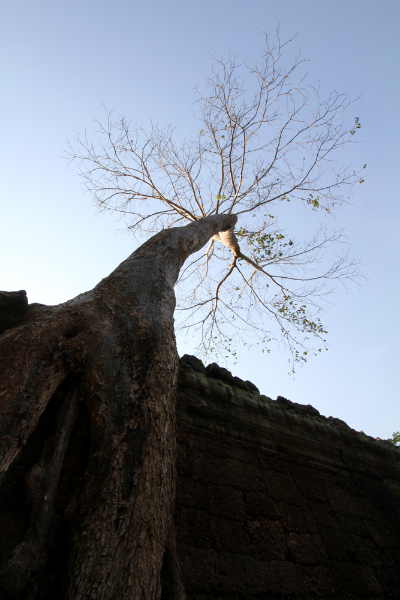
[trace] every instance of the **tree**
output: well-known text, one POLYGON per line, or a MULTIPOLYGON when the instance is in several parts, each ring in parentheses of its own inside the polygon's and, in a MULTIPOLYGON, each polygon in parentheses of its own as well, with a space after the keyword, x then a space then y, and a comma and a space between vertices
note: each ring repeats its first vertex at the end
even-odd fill
POLYGON ((198 97, 204 126, 196 139, 175 144, 171 127, 163 130, 153 125, 149 133, 123 119, 99 129, 105 140, 98 150, 86 137, 70 155, 81 160, 85 181, 101 208, 121 211, 132 219, 129 226, 133 232, 160 230, 92 290, 58 306, 29 305, 21 324, 3 332, 0 338, 1 408, 3 416, 0 427, 0 472, 3 497, 0 510, 7 548, 0 567, 0 583, 4 598, 48 598, 159 599, 161 564, 169 571, 170 592, 174 598, 184 598, 175 551, 172 518, 174 493, 175 409, 178 363, 174 334, 175 284, 180 276, 186 286, 192 277, 199 278, 184 309, 191 308, 204 330, 204 347, 212 351, 214 334, 224 336, 222 305, 231 317, 241 317, 238 303, 246 293, 250 302, 245 323, 252 323, 264 341, 262 326, 253 315, 255 300, 277 323, 285 340, 296 353, 294 332, 324 336, 322 325, 307 312, 322 293, 322 282, 355 277, 355 264, 342 256, 327 270, 311 277, 311 266, 329 244, 341 240, 340 233, 317 233, 311 245, 295 244, 276 229, 268 207, 284 200, 300 200, 315 210, 330 211, 341 199, 339 189, 359 179, 359 175, 340 169, 327 183, 322 168, 332 155, 351 138, 359 124, 349 131, 335 120, 347 104, 335 94, 310 113, 305 92, 289 83, 298 63, 288 71, 279 63, 282 49, 279 42, 277 49, 267 48, 262 65, 248 68, 258 87, 249 101, 236 74, 236 59, 231 57, 208 79, 208 95, 198 97), (85 441, 79 468, 60 498, 60 480, 79 437, 85 441), (199 299, 206 274, 215 287, 209 299, 199 299), (21 518, 15 515, 14 501, 26 486, 21 518), (216 243, 230 251, 228 262, 217 259, 216 243), (68 523, 68 552, 59 542, 68 523), (245 219, 254 213, 258 225, 250 227, 245 219), (208 243, 202 264, 197 253, 208 243), (221 292, 232 281, 233 293, 221 292), (304 159, 295 163, 299 150, 304 159), (264 129, 273 134, 265 140, 264 129))
POLYGON ((279 227, 275 216, 284 203, 301 204, 326 216, 347 199, 352 184, 364 181, 360 173, 336 165, 338 151, 352 141, 361 126, 358 117, 349 128, 342 121, 342 113, 352 104, 347 98, 334 92, 324 101, 316 88, 305 88, 303 79, 294 80, 302 62, 298 56, 290 69, 285 68, 282 57, 286 44, 281 44, 278 30, 277 47, 270 47, 267 39, 266 50, 259 63, 249 66, 239 64, 234 54, 227 61, 215 60, 203 91, 197 90, 197 118, 200 123, 197 136, 179 140, 173 127, 163 129, 152 123, 148 130, 108 111, 106 124, 97 122, 99 137, 94 143, 86 134, 70 143, 65 156, 78 162, 85 187, 100 210, 116 212, 125 217, 128 229, 137 237, 163 228, 197 220, 213 214, 237 214, 239 228, 228 235, 212 237, 204 254, 194 255, 181 274, 178 287, 177 328, 201 330, 200 353, 234 354, 235 341, 248 342, 247 331, 268 352, 271 339, 283 339, 295 361, 304 362, 313 347, 310 339, 316 338, 321 350, 327 332, 320 319, 326 297, 338 281, 344 283, 359 278, 358 263, 343 250, 329 260, 326 255, 346 246, 343 231, 329 230, 326 225, 319 226, 311 237, 298 242, 279 227))
MULTIPOLYGON (((70 530, 66 580, 63 598, 159 598, 160 571, 171 525, 174 493, 175 405, 178 365, 173 324, 175 298, 173 289, 181 267, 189 255, 203 247, 212 236, 233 227, 237 218, 231 215, 213 215, 183 227, 164 230, 145 243, 94 289, 58 306, 30 305, 20 326, 5 331, 0 338, 1 405, 0 466, 5 503, 0 504, 4 539, 11 539, 10 553, 4 559, 0 569, 0 583, 5 598, 57 598, 61 591, 50 586, 46 596, 42 586, 43 576, 53 550, 47 539, 58 535, 56 503, 61 473, 71 439, 85 426, 90 440, 83 478, 70 496, 62 516, 67 518, 70 530), (13 490, 21 491, 21 477, 31 506, 29 519, 14 531, 13 490), (40 418, 49 408, 53 416, 47 435, 34 439, 37 431, 43 429, 40 418)), ((178 571, 175 567, 174 541, 172 537, 167 545, 176 598, 182 596, 178 571)))

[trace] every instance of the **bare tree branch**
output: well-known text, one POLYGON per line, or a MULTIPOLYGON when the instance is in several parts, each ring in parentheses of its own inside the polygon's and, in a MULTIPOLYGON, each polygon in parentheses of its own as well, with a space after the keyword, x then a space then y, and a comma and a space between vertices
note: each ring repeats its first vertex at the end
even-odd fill
POLYGON ((278 29, 275 46, 266 37, 266 49, 260 61, 251 65, 241 64, 233 53, 225 60, 213 59, 213 68, 202 89, 197 88, 196 117, 202 124, 199 133, 192 138, 179 139, 175 129, 169 126, 163 129, 151 122, 148 130, 108 111, 105 126, 98 121, 98 140, 92 143, 86 133, 67 146, 66 157, 78 163, 83 182, 99 210, 112 211, 123 216, 130 231, 137 237, 213 214, 235 214, 240 216, 239 229, 222 232, 214 236, 204 254, 195 255, 181 273, 178 288, 179 303, 177 311, 179 328, 200 327, 203 337, 202 348, 217 351, 230 345, 235 330, 240 339, 251 331, 266 345, 273 339, 283 339, 296 359, 302 361, 313 346, 308 342, 310 336, 324 341, 325 329, 318 319, 335 282, 359 281, 359 262, 350 258, 347 253, 329 257, 335 246, 346 241, 342 233, 319 228, 311 240, 297 243, 278 227, 275 217, 265 211, 280 211, 283 202, 291 202, 295 211, 298 204, 327 216, 346 200, 353 185, 363 181, 362 172, 337 164, 339 150, 353 141, 360 126, 358 118, 349 125, 343 119, 352 102, 334 91, 324 100, 318 88, 306 86, 299 54, 288 69, 282 60, 289 43, 282 43, 278 29), (217 330, 219 338, 218 345, 213 342, 217 330))

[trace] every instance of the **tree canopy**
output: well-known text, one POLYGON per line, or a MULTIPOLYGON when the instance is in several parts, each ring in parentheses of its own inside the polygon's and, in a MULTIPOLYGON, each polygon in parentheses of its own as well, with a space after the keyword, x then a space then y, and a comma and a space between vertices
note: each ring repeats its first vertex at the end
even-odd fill
POLYGON ((137 237, 216 214, 233 214, 239 217, 235 231, 214 235, 205 251, 193 255, 182 270, 178 285, 177 328, 201 330, 200 352, 235 356, 236 343, 249 343, 249 335, 269 353, 271 340, 283 340, 291 352, 293 363, 306 361, 309 354, 326 348, 326 329, 321 320, 325 300, 337 282, 356 281, 359 276, 359 263, 349 256, 343 231, 328 228, 328 224, 318 225, 310 238, 296 239, 280 226, 278 218, 284 203, 301 204, 307 209, 327 216, 348 199, 352 185, 363 182, 363 168, 356 170, 338 163, 341 149, 352 142, 361 125, 358 117, 346 121, 344 112, 353 104, 346 96, 333 92, 324 98, 317 87, 307 86, 300 67, 303 62, 298 55, 289 67, 285 66, 284 54, 287 46, 278 32, 273 45, 266 36, 265 52, 255 64, 241 63, 233 53, 225 60, 213 59, 212 69, 203 86, 196 89, 195 117, 198 122, 196 135, 183 139, 171 125, 163 128, 153 122, 147 127, 108 111, 106 122, 98 122, 98 136, 94 141, 86 133, 69 143, 66 153, 67 158, 77 161, 85 185, 100 210, 116 212, 124 217, 129 230, 137 237))

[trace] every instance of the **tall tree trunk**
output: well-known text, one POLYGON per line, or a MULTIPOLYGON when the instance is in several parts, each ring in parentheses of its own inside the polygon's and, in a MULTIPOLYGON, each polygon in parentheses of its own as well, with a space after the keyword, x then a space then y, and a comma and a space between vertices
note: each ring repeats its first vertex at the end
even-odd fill
POLYGON ((47 541, 53 526, 57 489, 71 433, 83 410, 90 421, 90 448, 83 478, 65 510, 70 531, 66 573, 62 596, 63 600, 94 599, 158 599, 160 595, 160 572, 172 522, 175 469, 175 406, 178 366, 173 324, 175 302, 174 287, 181 267, 188 256, 199 249, 215 234, 233 228, 236 216, 215 215, 186 226, 162 231, 140 247, 111 274, 93 289, 64 304, 52 307, 31 304, 21 326, 4 332, 0 338, 0 477, 4 481, 37 427, 41 416, 52 398, 55 417, 38 459, 25 475, 25 490, 31 506, 25 530, 0 567, 0 581, 3 598, 34 599, 49 560, 47 541))

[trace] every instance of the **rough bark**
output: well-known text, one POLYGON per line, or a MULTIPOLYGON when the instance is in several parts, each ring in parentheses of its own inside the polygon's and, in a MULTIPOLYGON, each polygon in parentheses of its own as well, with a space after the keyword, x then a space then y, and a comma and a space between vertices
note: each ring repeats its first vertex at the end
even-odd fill
POLYGON ((65 555, 64 584, 58 597, 68 600, 87 599, 158 599, 161 593, 160 575, 165 549, 169 546, 163 565, 170 569, 175 597, 183 597, 171 530, 175 471, 175 406, 178 366, 173 324, 175 302, 174 287, 181 267, 188 256, 199 249, 215 234, 232 228, 237 220, 235 216, 215 215, 183 227, 162 231, 140 247, 111 274, 93 289, 64 304, 53 307, 30 305, 20 326, 6 331, 0 336, 0 481, 8 488, 27 463, 24 453, 38 431, 45 431, 42 420, 49 421, 37 459, 24 475, 26 500, 29 504, 24 527, 20 527, 0 567, 1 598, 44 598, 43 585, 52 547, 49 539, 55 530, 55 500, 72 430, 76 430, 84 415, 90 432, 90 443, 81 478, 63 513, 68 520, 69 543, 65 555))

